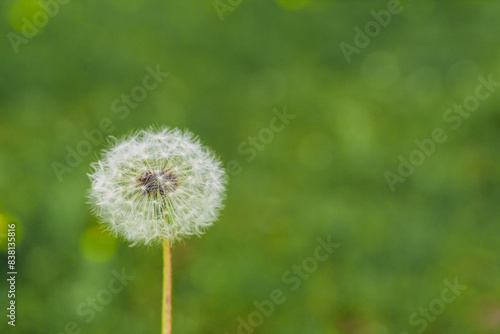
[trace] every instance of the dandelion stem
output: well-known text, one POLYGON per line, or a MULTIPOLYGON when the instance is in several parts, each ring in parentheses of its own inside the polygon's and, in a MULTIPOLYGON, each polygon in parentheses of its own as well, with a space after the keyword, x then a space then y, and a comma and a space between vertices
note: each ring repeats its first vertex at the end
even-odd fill
POLYGON ((171 254, 171 246, 169 241, 166 238, 163 243, 164 254, 163 269, 163 288, 162 311, 162 334, 172 334, 172 277, 171 254))

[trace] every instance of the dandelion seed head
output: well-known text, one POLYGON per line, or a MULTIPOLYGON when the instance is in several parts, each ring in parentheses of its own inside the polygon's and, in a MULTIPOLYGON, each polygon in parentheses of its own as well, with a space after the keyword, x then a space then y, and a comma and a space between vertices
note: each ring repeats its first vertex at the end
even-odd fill
POLYGON ((105 226, 116 235, 120 235, 134 244, 141 243, 145 244, 158 243, 165 239, 174 242, 191 235, 200 235, 216 220, 223 204, 226 176, 221 164, 209 149, 205 148, 192 133, 176 129, 162 128, 158 130, 150 129, 140 131, 125 139, 117 141, 114 146, 104 152, 102 160, 92 164, 93 172, 89 175, 92 182, 89 198, 94 212, 105 226))

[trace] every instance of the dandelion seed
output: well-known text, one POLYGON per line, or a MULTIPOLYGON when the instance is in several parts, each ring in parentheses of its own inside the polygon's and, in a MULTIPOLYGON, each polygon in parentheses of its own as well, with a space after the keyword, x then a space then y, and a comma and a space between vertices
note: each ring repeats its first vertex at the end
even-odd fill
POLYGON ((162 128, 158 131, 150 130, 141 131, 124 140, 120 141, 113 147, 106 151, 102 160, 92 165, 94 170, 90 177, 92 181, 92 189, 89 196, 95 213, 109 230, 134 243, 158 243, 166 239, 173 242, 191 235, 200 235, 217 219, 224 196, 225 174, 220 163, 209 150, 203 147, 193 134, 175 129, 162 128))

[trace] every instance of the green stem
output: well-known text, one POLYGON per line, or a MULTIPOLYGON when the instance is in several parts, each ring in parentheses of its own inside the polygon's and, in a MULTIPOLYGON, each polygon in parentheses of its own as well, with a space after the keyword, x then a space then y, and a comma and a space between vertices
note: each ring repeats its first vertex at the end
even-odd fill
POLYGON ((162 311, 162 334, 172 334, 172 278, 171 255, 171 246, 169 241, 164 240, 163 247, 164 252, 163 269, 163 288, 162 311))

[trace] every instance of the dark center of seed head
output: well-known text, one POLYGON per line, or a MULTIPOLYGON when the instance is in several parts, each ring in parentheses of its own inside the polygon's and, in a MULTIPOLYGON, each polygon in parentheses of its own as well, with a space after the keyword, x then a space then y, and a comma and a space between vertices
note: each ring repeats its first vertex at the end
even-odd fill
POLYGON ((178 184, 176 176, 171 172, 167 170, 163 170, 159 171, 154 172, 148 171, 142 176, 137 179, 138 187, 142 188, 142 193, 149 197, 151 196, 156 198, 158 195, 163 196, 172 192, 177 188, 178 184))

